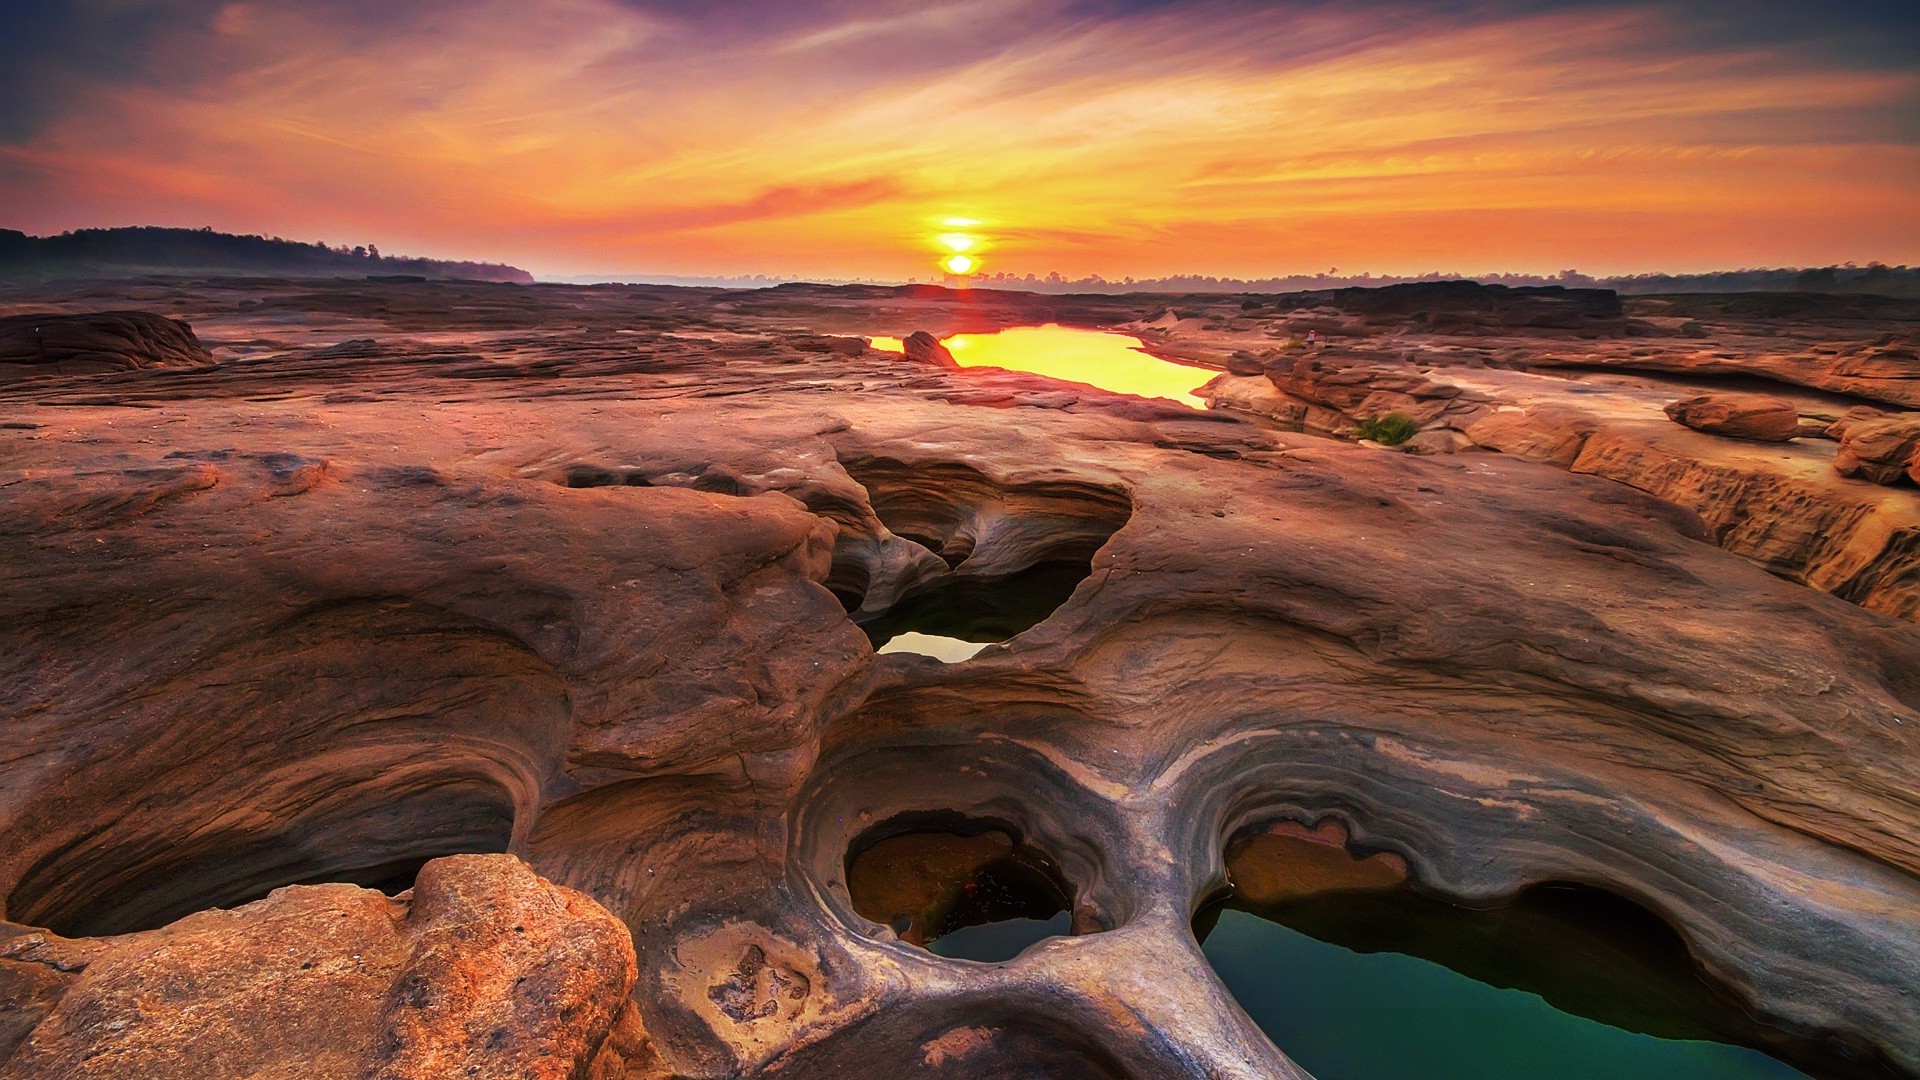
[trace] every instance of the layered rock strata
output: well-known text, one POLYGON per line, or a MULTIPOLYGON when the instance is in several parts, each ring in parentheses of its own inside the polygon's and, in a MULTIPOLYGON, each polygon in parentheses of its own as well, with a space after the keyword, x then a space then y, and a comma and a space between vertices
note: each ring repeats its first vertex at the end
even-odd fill
MULTIPOLYGON (((0 430, 0 701, 11 742, 0 772, 0 893, 8 920, 0 999, 16 1002, 0 1075, 30 1075, 127 1046, 154 1062, 210 1060, 209 1075, 494 1075, 536 1059, 595 1077, 946 1076, 1303 1077, 1216 980, 1192 935, 1193 914, 1228 887, 1226 846, 1252 828, 1341 833, 1434 896, 1487 905, 1541 882, 1580 881, 1625 896, 1670 924, 1714 983, 1817 1058, 1843 1044, 1849 1071, 1920 1074, 1920 628, 1784 580, 1711 545, 1698 515, 1615 482, 1510 455, 1409 456, 986 370, 942 371, 843 344, 848 307, 695 295, 405 285, 382 323, 354 286, 258 288, 262 307, 298 305, 317 334, 278 353, 224 356, 219 370, 53 378, 0 394, 15 425, 0 430), (938 958, 860 913, 848 885, 850 856, 893 828, 931 818, 997 829, 1059 873, 1074 928, 999 966, 938 958), (1070 554, 1087 574, 1051 617, 962 663, 874 651, 857 623, 944 574, 989 584, 1070 554), (178 1013, 113 1004, 117 986, 194 1004, 191 1040, 178 1013), (332 1026, 274 1028, 280 1002, 304 1002, 332 1026), (624 954, 603 910, 627 930, 637 962, 626 1015, 624 954), (439 330, 413 327, 438 296, 439 330), (520 997, 524 973, 555 977, 520 997)), ((192 316, 212 341, 258 339, 227 292, 192 316)), ((870 312, 877 332, 924 324, 925 311, 870 312)), ((1579 439, 1574 459, 1605 452, 1599 431, 1579 439)))
POLYGON ((147 368, 208 366, 213 359, 185 322, 142 311, 111 311, 92 314, 33 313, 0 317, 0 381, 34 375, 72 375, 147 368))

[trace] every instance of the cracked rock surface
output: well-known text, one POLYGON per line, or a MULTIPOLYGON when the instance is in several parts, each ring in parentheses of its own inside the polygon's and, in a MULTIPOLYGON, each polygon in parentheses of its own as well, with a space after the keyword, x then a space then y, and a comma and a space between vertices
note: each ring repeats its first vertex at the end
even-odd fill
POLYGON ((1147 321, 1138 297, 991 299, 974 315, 949 293, 210 283, 128 285, 115 305, 179 311, 214 352, 215 366, 55 376, 0 387, 0 723, 1 1076, 1306 1077, 1233 1002, 1193 939, 1193 914, 1227 887, 1227 845, 1253 828, 1340 836, 1428 895, 1485 906, 1541 882, 1583 882, 1631 899, 1673 926, 1704 973, 1755 1016, 1810 1044, 1843 1043, 1884 1076, 1920 1073, 1920 627, 1776 576, 1717 546, 1699 514, 1614 481, 1507 454, 1408 455, 1003 372, 945 367, 866 349, 856 336, 966 323, 1147 321), (1001 965, 943 959, 862 914, 849 886, 850 855, 879 836, 922 821, 979 822, 1038 854, 1063 885, 1073 927, 1001 965), (943 590, 985 593, 1059 566, 1085 575, 1045 620, 961 663, 875 650, 861 625, 943 590))

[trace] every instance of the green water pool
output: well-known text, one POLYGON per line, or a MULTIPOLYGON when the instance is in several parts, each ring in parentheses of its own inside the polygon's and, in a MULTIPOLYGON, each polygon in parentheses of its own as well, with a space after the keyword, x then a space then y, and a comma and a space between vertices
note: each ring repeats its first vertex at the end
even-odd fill
POLYGON ((1321 1080, 1808 1080, 1807 1075, 1756 1050, 1712 1041, 1659 1038, 1560 1011, 1535 993, 1487 985, 1429 960, 1392 952, 1361 953, 1246 912, 1224 909, 1203 944, 1203 951, 1246 1012, 1283 1051, 1321 1080))

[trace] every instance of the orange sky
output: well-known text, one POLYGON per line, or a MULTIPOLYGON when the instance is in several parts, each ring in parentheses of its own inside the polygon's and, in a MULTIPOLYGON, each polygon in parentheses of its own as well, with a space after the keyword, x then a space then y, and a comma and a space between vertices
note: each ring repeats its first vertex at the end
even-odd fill
MULTIPOLYGON (((979 219, 984 271, 1121 275, 1459 271, 1620 272, 1920 260, 1920 71, 1898 47, 1879 57, 1849 53, 1846 40, 1726 33, 1668 7, 1608 3, 1453 5, 1036 2, 733 4, 718 16, 697 6, 610 0, 169 4, 84 0, 59 6, 66 31, 144 11, 131 63, 49 71, 38 85, 54 87, 0 143, 0 225, 41 233, 98 224, 171 224, 379 245, 386 251, 508 261, 544 275, 614 273, 931 277, 940 218, 979 219)), ((1910 44, 1913 19, 1866 15, 1852 30, 1910 44)))

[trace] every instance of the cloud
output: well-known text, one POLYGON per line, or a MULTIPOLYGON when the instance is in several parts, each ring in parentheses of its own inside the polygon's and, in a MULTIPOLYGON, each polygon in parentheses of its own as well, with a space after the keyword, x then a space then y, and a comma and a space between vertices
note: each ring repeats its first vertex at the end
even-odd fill
POLYGON ((1920 196, 1909 181, 1920 153, 1920 68, 1898 62, 1916 18, 1849 9, 1817 27, 1790 5, 1758 4, 1736 33, 1733 7, 1654 2, 1362 4, 803 0, 780 4, 662 0, 476 0, 175 3, 77 0, 13 10, 5 17, 72 46, 38 61, 47 86, 0 136, 0 199, 29 230, 139 220, 378 240, 383 248, 513 260, 555 269, 590 266, 698 273, 781 269, 843 276, 926 273, 931 221, 955 214, 982 219, 989 269, 1145 276, 1176 271, 1266 273, 1332 264, 1387 271, 1450 265, 1593 270, 1920 257, 1920 196), (1833 45, 1877 30, 1883 44, 1854 56, 1833 45))

